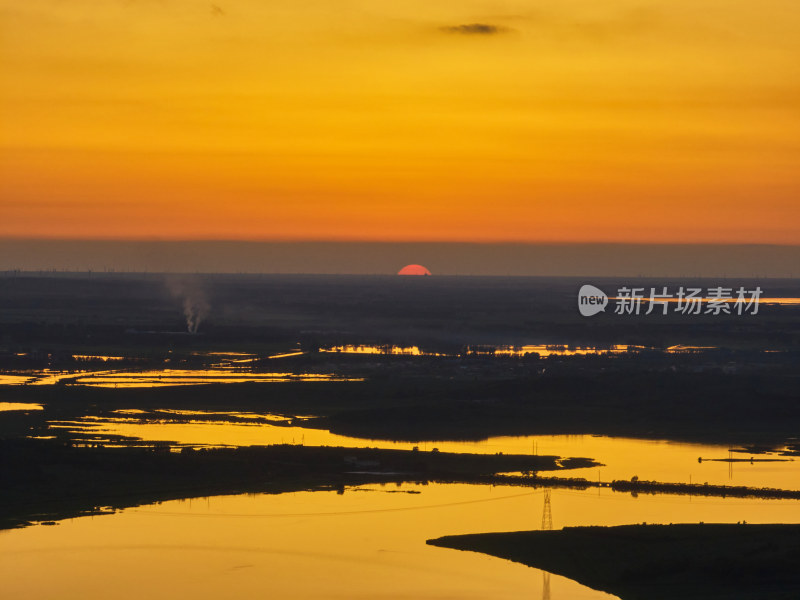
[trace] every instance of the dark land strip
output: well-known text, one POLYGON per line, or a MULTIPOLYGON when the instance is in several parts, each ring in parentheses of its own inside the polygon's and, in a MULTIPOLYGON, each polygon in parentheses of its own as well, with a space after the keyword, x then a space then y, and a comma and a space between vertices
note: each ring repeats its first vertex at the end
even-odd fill
POLYGON ((589 587, 613 594, 624 600, 786 600, 800 598, 800 525, 682 524, 678 525, 632 525, 612 527, 571 527, 556 531, 530 531, 449 536, 427 541, 430 545, 480 552, 507 559, 567 577, 589 587))
POLYGON ((295 445, 233 448, 182 449, 174 453, 168 446, 142 447, 74 447, 55 440, 7 440, 0 443, 0 528, 23 526, 33 521, 51 521, 172 499, 251 492, 279 493, 290 491, 330 489, 343 491, 346 486, 378 482, 430 482, 439 480, 469 482, 504 471, 531 470, 558 470, 596 466, 591 459, 560 459, 554 456, 487 455, 376 449, 370 448, 311 447, 295 445))

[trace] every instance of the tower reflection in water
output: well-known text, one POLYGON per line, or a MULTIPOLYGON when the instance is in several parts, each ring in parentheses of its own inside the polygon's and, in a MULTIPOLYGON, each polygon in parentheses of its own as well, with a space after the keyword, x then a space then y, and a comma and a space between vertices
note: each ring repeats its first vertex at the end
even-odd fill
MULTIPOLYGON (((553 526, 551 506, 551 491, 549 488, 544 490, 544 503, 541 530, 552 530, 553 526)), ((550 600, 550 573, 546 571, 543 571, 543 585, 542 600, 550 600)))

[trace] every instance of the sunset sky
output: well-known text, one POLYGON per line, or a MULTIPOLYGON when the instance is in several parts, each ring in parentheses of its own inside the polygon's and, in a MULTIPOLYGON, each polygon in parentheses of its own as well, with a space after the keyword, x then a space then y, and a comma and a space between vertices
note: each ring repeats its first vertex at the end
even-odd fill
POLYGON ((800 8, 795 0, 765 0, 760 2, 583 0, 504 1, 326 0, 0 0, 0 237, 275 240, 712 242, 800 244, 800 8))

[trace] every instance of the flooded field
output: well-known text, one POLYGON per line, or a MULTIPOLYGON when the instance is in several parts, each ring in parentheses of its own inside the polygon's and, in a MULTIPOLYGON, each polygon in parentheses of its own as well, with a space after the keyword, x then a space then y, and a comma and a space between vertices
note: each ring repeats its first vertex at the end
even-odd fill
POLYGON ((43 410, 42 405, 38 404, 28 403, 6 402, 0 402, 0 412, 9 411, 29 411, 33 410, 36 411, 43 410))
MULTIPOLYGON (((0 385, 58 385, 114 388, 184 386, 220 383, 251 383, 364 381, 369 374, 375 373, 376 364, 370 361, 367 367, 349 360, 355 356, 383 358, 409 358, 408 362, 401 361, 402 368, 409 368, 413 359, 420 359, 423 368, 445 365, 460 377, 477 368, 498 373, 516 363, 512 359, 568 360, 589 357, 607 357, 611 360, 631 360, 643 356, 669 358, 676 355, 685 360, 695 357, 707 359, 722 348, 712 345, 673 344, 661 347, 631 344, 592 345, 538 343, 515 345, 465 345, 459 350, 440 352, 416 345, 374 344, 359 344, 322 346, 307 350, 290 346, 280 352, 194 351, 178 356, 167 353, 167 358, 144 357, 135 355, 71 354, 56 365, 49 363, 46 368, 10 369, 0 370, 0 385)), ((792 355, 785 350, 763 349, 758 352, 775 360, 791 360, 792 355)), ((24 352, 15 354, 15 358, 34 361, 43 359, 24 352)), ((521 360, 517 366, 535 364, 521 360)))
POLYGON ((489 454, 534 454, 592 458, 604 464, 599 468, 570 470, 566 475, 597 481, 628 480, 633 477, 663 482, 702 483, 795 489, 800 481, 800 459, 778 453, 751 454, 741 449, 733 453, 727 446, 587 435, 499 436, 480 441, 430 441, 417 443, 355 438, 289 423, 302 423, 302 419, 270 414, 163 410, 150 413, 122 409, 114 417, 87 417, 74 421, 50 423, 50 427, 104 440, 111 436, 123 436, 152 442, 167 441, 190 446, 238 446, 284 444, 315 446, 369 447, 407 450, 417 447, 422 450, 438 449, 443 452, 489 454), (189 422, 178 422, 165 418, 177 412, 189 422), (223 417, 236 417, 245 421, 227 422, 223 417), (192 416, 207 418, 191 420, 192 416))
POLYGON ((346 345, 321 348, 319 352, 335 354, 360 354, 365 355, 451 357, 461 356, 502 357, 523 357, 531 355, 536 355, 542 358, 550 357, 595 356, 632 353, 648 350, 658 350, 668 353, 692 352, 713 349, 713 346, 699 346, 675 345, 662 349, 639 345, 615 344, 606 347, 551 344, 527 344, 518 346, 503 345, 497 346, 467 346, 460 354, 451 354, 426 351, 417 346, 371 345, 346 345))
MULTIPOLYGON (((542 598, 543 573, 517 564, 475 554, 454 552, 426 546, 425 539, 448 532, 534 526, 541 508, 541 495, 472 486, 393 487, 349 490, 342 495, 331 492, 212 497, 130 509, 120 514, 67 521, 56 527, 38 527, 0 533, 0 587, 6 596, 80 598, 113 588, 115 598, 172 598, 178 588, 183 597, 220 598, 235 590, 237 597, 318 598, 503 598, 542 598), (43 560, 53 565, 48 577, 37 577, 43 560)), ((611 597, 555 576, 550 581, 551 597, 590 600, 611 597)))
MULTIPOLYGON (((237 597, 343 598, 457 598, 597 600, 613 597, 525 566, 483 555, 425 546, 426 539, 448 534, 539 529, 544 509, 543 490, 521 491, 517 488, 464 485, 397 485, 348 488, 341 494, 330 492, 226 496, 169 502, 127 510, 117 514, 68 520, 54 527, 37 527, 0 532, 0 589, 6 597, 79 599, 113 591, 114 598, 172 598, 178 588, 183 597, 218 598, 235 591, 237 597), (48 577, 39 577, 43 562, 48 563, 48 577)), ((800 511, 796 502, 643 497, 635 498, 607 490, 591 491, 552 490, 551 507, 555 529, 568 525, 689 522, 799 522, 800 511)))
POLYGON ((181 369, 85 371, 79 372, 69 371, 51 372, 47 370, 26 376, 5 376, 0 382, 11 385, 52 385, 57 384, 115 388, 140 387, 155 387, 208 384, 215 383, 245 383, 254 382, 273 383, 297 381, 360 381, 360 378, 350 378, 328 374, 281 372, 253 372, 220 367, 213 369, 181 369))

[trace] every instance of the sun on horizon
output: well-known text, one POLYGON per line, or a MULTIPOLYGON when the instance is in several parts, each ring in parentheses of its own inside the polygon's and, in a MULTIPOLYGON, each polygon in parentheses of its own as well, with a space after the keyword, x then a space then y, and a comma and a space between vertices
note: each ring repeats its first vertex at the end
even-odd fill
POLYGON ((409 264, 400 269, 397 274, 404 276, 428 276, 432 275, 431 271, 425 267, 421 265, 417 264, 409 264))

